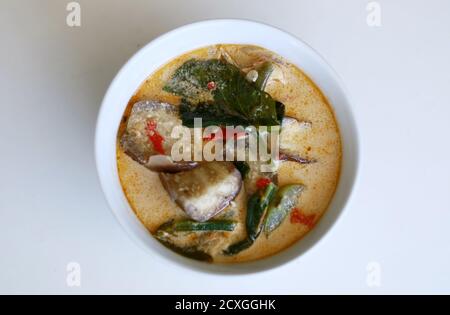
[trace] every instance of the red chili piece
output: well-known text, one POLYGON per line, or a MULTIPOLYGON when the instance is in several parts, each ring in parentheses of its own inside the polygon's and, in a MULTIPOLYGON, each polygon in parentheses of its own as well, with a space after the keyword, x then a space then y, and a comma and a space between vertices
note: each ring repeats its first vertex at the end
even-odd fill
POLYGON ((153 144, 154 149, 159 153, 164 155, 165 153, 163 146, 164 138, 160 135, 156 129, 157 125, 155 121, 151 120, 147 122, 146 130, 149 141, 153 144))
POLYGON ((264 178, 259 178, 256 183, 257 188, 259 189, 263 189, 267 187, 271 182, 272 181, 268 178, 266 178, 262 177, 264 178))
POLYGON ((294 208, 291 213, 290 221, 294 224, 297 223, 305 225, 311 228, 315 225, 314 224, 316 216, 315 214, 310 215, 306 215, 299 210, 298 208, 294 208))

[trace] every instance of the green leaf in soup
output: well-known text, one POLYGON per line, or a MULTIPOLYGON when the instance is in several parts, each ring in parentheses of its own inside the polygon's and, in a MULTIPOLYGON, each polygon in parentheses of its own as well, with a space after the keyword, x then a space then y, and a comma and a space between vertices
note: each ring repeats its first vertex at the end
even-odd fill
POLYGON ((226 64, 217 59, 206 60, 191 59, 187 61, 176 70, 171 78, 163 88, 165 91, 173 93, 187 99, 189 102, 194 103, 205 100, 205 95, 209 94, 212 100, 211 92, 208 89, 208 83, 213 82, 217 85, 222 85, 233 76, 234 69, 226 64))
POLYGON ((242 125, 265 125, 269 126, 276 125, 281 125, 280 112, 277 108, 277 102, 267 93, 260 89, 253 83, 247 81, 245 77, 237 67, 222 60, 217 59, 203 60, 192 59, 187 61, 175 71, 172 77, 163 89, 180 96, 188 103, 192 105, 202 105, 201 109, 190 108, 189 112, 185 111, 185 121, 189 122, 193 120, 193 117, 202 117, 201 114, 209 114, 207 122, 222 122, 220 125, 228 124, 234 118, 233 125, 237 125, 236 120, 242 125), (214 106, 215 108, 208 111, 205 110, 204 106, 214 106))
POLYGON ((183 125, 190 128, 194 128, 194 118, 202 118, 202 127, 215 126, 222 126, 231 125, 235 126, 242 125, 247 125, 248 121, 242 118, 228 115, 220 105, 214 104, 198 103, 200 104, 194 105, 188 104, 184 99, 179 107, 179 111, 181 120, 183 125))
POLYGON ((291 184, 293 185, 287 185, 281 188, 277 193, 275 197, 269 206, 265 220, 264 225, 264 232, 267 236, 277 228, 278 228, 283 221, 290 212, 295 206, 299 196, 305 187, 302 185, 291 184))

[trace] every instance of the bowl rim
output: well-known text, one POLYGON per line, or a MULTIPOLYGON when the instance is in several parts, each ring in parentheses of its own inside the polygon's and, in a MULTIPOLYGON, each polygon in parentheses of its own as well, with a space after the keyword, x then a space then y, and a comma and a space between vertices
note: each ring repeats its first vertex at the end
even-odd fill
MULTIPOLYGON (((95 133, 95 157, 97 172, 103 193, 110 209, 121 226, 126 232, 139 246, 149 253, 158 253, 152 257, 163 262, 169 262, 184 268, 203 273, 209 273, 219 275, 232 275, 247 274, 276 269, 292 262, 304 255, 319 244, 338 222, 351 200, 357 185, 360 165, 360 155, 358 131, 354 115, 355 107, 342 80, 336 72, 320 54, 307 44, 295 36, 279 28, 264 23, 243 19, 210 19, 184 25, 157 37, 138 50, 121 68, 111 82, 102 101, 98 114, 95 133), (334 105, 329 99, 319 82, 312 78, 310 73, 305 72, 320 89, 331 105, 340 130, 342 149, 341 173, 339 181, 331 201, 326 211, 316 226, 303 237, 287 248, 268 257, 253 261, 228 264, 211 264, 187 258, 175 253, 158 242, 139 220, 128 203, 117 175, 115 179, 115 186, 120 185, 121 199, 125 201, 120 210, 115 199, 114 193, 111 188, 111 182, 107 178, 111 172, 117 174, 116 148, 116 141, 113 146, 114 150, 115 169, 107 168, 104 161, 105 152, 104 147, 105 125, 108 120, 108 111, 113 104, 112 99, 119 82, 139 59, 153 49, 162 42, 176 35, 205 28, 210 29, 214 27, 232 27, 239 26, 264 30, 284 36, 290 43, 302 48, 325 71, 343 102, 339 105, 344 112, 343 116, 345 120, 347 133, 344 140, 343 130, 334 105), (341 192, 339 209, 330 214, 330 209, 335 202, 338 192, 341 192), (342 192, 344 170, 348 173, 348 187, 342 192), (346 153, 352 154, 346 163, 346 153), (129 213, 124 216, 123 209, 129 213)), ((168 58, 156 66, 154 70, 148 72, 148 76, 173 58, 168 58)), ((176 52, 176 57, 194 49, 176 52)), ((113 138, 117 138, 117 129, 115 129, 113 138)), ((123 115, 126 104, 121 105, 123 115)), ((224 43, 219 41, 208 45, 224 43)), ((269 49, 278 54, 278 50, 269 49)), ((287 58, 289 62, 296 64, 291 60, 287 58)), ((303 72, 304 69, 297 65, 303 72)))

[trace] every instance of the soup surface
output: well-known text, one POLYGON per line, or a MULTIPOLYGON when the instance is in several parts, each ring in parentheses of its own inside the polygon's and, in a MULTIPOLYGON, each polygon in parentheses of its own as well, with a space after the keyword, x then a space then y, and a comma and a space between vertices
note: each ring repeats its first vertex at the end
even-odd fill
MULTIPOLYGON (((330 203, 338 183, 341 164, 341 142, 338 128, 332 109, 319 89, 301 70, 273 52, 257 46, 224 44, 205 47, 186 53, 171 61, 149 76, 129 101, 118 133, 117 160, 120 179, 126 198, 141 222, 167 246, 190 257, 207 260, 217 263, 229 263, 251 261, 275 254, 299 240, 316 225, 330 203), (286 158, 278 162, 276 175, 266 176, 251 167, 249 172, 242 172, 238 177, 232 162, 209 162, 223 165, 222 169, 208 163, 203 169, 187 167, 180 173, 151 171, 146 163, 148 158, 129 154, 134 148, 124 140, 124 135, 130 127, 133 108, 140 101, 154 101, 179 106, 183 98, 165 88, 177 70, 190 60, 221 60, 236 67, 249 82, 256 82, 254 77, 263 66, 271 63, 272 67, 264 86, 264 91, 286 107, 281 128, 280 153, 289 152, 300 158, 286 158), (261 233, 250 235, 248 219, 249 201, 258 189, 260 198, 269 183, 276 183, 277 194, 285 187, 291 187, 291 204, 285 207, 283 217, 274 229, 264 225, 261 233), (181 180, 186 180, 187 189, 192 189, 207 173, 226 178, 227 196, 195 195, 197 199, 187 201, 192 195, 170 194, 169 190, 181 180), (200 222, 196 227, 205 230, 193 231, 186 227, 173 234, 174 226, 162 233, 157 232, 162 228, 174 222, 200 222), (215 213, 211 212, 207 204, 216 202, 216 196, 219 203, 226 206, 215 213), (251 241, 240 249, 230 252, 230 247, 247 239, 251 241), (218 230, 201 225, 212 221, 220 223, 218 230), (198 206, 192 208, 182 208, 188 201, 198 206), (200 204, 206 208, 200 211, 200 204), (228 224, 221 227, 220 222, 228 224)), ((157 141, 166 133, 160 130, 148 136, 154 150, 163 152, 170 141, 163 142, 163 147, 158 149, 157 141)), ((209 185, 203 191, 212 194, 213 185, 209 185)), ((261 220, 267 221, 267 207, 261 220)), ((207 88, 216 88, 213 81, 207 88)), ((212 179, 205 177, 205 182, 212 179)), ((160 117, 155 113, 156 120, 160 117)))

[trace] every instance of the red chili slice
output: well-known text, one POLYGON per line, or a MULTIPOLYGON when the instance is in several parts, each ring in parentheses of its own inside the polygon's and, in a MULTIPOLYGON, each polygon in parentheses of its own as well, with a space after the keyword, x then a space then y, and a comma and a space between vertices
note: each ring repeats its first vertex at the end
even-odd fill
POLYGON ((156 129, 157 125, 156 121, 150 120, 147 123, 146 130, 149 140, 153 145, 154 149, 159 153, 164 155, 165 153, 163 146, 164 138, 160 135, 156 129))
POLYGON ((216 87, 216 85, 214 81, 210 81, 212 82, 208 82, 207 85, 207 89, 210 90, 214 90, 216 87))
POLYGON ((263 189, 267 187, 271 182, 272 181, 268 178, 259 178, 256 183, 257 188, 259 189, 263 189))
POLYGON ((311 228, 315 225, 314 224, 316 216, 315 214, 310 215, 306 215, 299 210, 298 208, 294 208, 291 213, 290 222, 294 224, 297 223, 305 225, 311 228))

